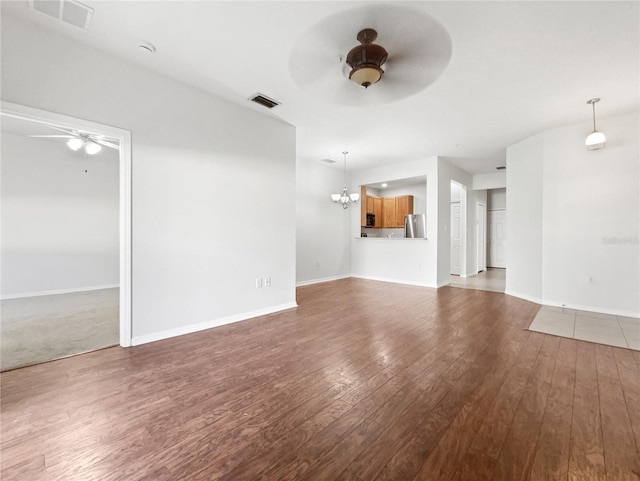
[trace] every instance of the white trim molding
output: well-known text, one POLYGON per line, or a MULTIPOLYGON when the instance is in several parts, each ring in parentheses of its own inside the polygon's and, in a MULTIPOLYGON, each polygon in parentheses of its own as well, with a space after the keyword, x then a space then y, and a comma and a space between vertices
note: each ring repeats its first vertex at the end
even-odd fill
POLYGON ((92 291, 99 290, 117 288, 120 286, 117 284, 113 284, 111 285, 91 286, 87 287, 45 291, 37 292, 22 293, 3 295, 0 299, 4 300, 26 298, 52 295, 63 294, 92 291))
POLYGON ((132 337, 132 345, 134 346, 148 343, 209 329, 262 316, 298 307, 297 303, 293 302, 239 314, 222 318, 179 327, 180 328, 171 329, 141 336, 132 337))
POLYGON ((304 281, 297 283, 296 282, 296 287, 306 286, 309 285, 321 283, 334 281, 337 280, 349 278, 352 276, 350 275, 344 275, 340 276, 334 276, 304 281))
POLYGON ((431 285, 427 283, 423 283, 414 281, 408 281, 397 279, 388 278, 372 276, 352 275, 351 277, 369 280, 385 282, 407 285, 420 286, 420 287, 437 288, 442 286, 431 285))

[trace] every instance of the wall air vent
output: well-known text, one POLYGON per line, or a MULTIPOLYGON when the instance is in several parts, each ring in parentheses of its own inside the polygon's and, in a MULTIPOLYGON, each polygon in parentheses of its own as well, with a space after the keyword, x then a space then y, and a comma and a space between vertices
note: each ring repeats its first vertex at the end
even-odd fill
POLYGON ((85 30, 88 29, 94 12, 93 8, 83 4, 74 0, 29 0, 29 6, 33 10, 47 15, 66 23, 85 30))
POLYGON ((250 98, 250 100, 261 105, 266 107, 270 109, 278 105, 280 105, 280 102, 278 102, 262 94, 258 93, 250 98))

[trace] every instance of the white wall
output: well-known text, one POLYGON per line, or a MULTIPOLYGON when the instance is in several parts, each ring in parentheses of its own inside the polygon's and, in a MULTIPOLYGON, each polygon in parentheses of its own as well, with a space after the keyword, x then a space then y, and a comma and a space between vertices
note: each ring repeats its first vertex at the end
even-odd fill
POLYGON ((493 173, 487 174, 478 174, 473 176, 472 182, 474 190, 485 190, 492 189, 505 188, 507 184, 507 174, 505 170, 504 170, 493 173))
POLYGON ((331 201, 330 194, 339 192, 344 183, 344 175, 342 170, 319 161, 313 162, 297 160, 297 181, 296 204, 296 279, 298 285, 350 276, 350 210, 360 211, 360 202, 346 210, 331 201))
POLYGON ((538 134, 507 148, 507 203, 509 207, 507 214, 507 238, 510 246, 506 253, 506 293, 541 303, 542 291, 542 173, 543 134, 538 134))
POLYGON ((98 155, 85 157, 81 151, 72 152, 61 139, 37 139, 3 131, 1 150, 1 185, 2 226, 1 273, 2 298, 15 297, 113 286, 118 284, 119 250, 118 221, 119 159, 116 150, 104 148, 98 155))
POLYGON ((426 176, 426 230, 427 240, 409 239, 380 239, 360 237, 360 209, 351 212, 351 276, 365 278, 437 287, 438 245, 437 241, 438 223, 437 198, 438 194, 438 157, 416 160, 352 173, 351 184, 357 189, 363 185, 421 176, 426 176))
POLYGON ((2 96, 3 100, 132 130, 132 271, 132 328, 134 343, 149 341, 295 305, 295 128, 90 48, 4 15, 2 19, 2 96), (271 276, 273 287, 255 289, 256 277, 271 276))
POLYGON ((607 147, 599 151, 586 151, 583 140, 590 131, 590 125, 585 123, 547 131, 544 136, 543 181, 543 281, 542 296, 546 303, 572 305, 583 309, 640 316, 640 249, 638 243, 640 228, 640 161, 638 112, 628 115, 598 120, 598 128, 607 135, 607 147), (631 243, 608 243, 605 239, 630 239, 631 243), (589 278, 593 278, 595 284, 589 284, 589 278))
POLYGON ((635 112, 627 115, 598 119, 598 128, 607 135, 607 147, 599 151, 587 151, 583 144, 592 127, 588 122, 546 131, 519 144, 508 150, 508 237, 511 246, 521 246, 513 234, 523 241, 530 226, 520 221, 524 213, 516 206, 529 205, 528 211, 535 210, 537 231, 530 234, 536 238, 535 244, 510 249, 508 257, 507 286, 512 291, 538 298, 545 304, 558 305, 593 311, 636 316, 640 315, 640 252, 638 241, 640 227, 640 182, 639 115, 635 112), (528 270, 519 272, 519 277, 530 279, 534 267, 535 279, 525 284, 512 277, 512 260, 528 270), (512 170, 512 164, 522 166, 512 170))
POLYGON ((506 188, 501 188, 499 189, 491 189, 487 191, 487 210, 498 210, 507 208, 506 195, 506 188))

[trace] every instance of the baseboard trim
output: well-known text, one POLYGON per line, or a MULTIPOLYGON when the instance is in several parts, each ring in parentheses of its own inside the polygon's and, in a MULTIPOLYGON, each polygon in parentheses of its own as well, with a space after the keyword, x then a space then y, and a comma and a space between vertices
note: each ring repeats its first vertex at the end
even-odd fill
POLYGON ((417 286, 424 287, 437 288, 438 286, 426 283, 422 283, 413 281, 407 281, 403 280, 372 276, 352 275, 351 277, 368 280, 378 281, 385 282, 400 284, 417 286))
POLYGON ((250 319, 253 318, 278 312, 297 307, 297 303, 293 302, 247 312, 235 315, 180 327, 146 335, 133 337, 131 341, 132 346, 140 345, 192 333, 250 319))
POLYGON ((558 307, 583 311, 604 314, 626 317, 638 318, 640 317, 640 313, 631 311, 615 309, 601 308, 590 306, 581 305, 573 304, 560 303, 555 301, 543 300, 542 304, 547 306, 558 307))
POLYGON ((640 313, 632 311, 617 309, 613 309, 597 307, 584 305, 565 303, 544 299, 542 299, 507 290, 505 294, 520 298, 537 304, 554 307, 558 307, 589 312, 636 318, 640 317, 640 313))
POLYGON ((119 287, 119 284, 113 284, 109 285, 93 286, 88 287, 57 290, 23 293, 4 295, 0 297, 1 300, 6 300, 13 299, 34 297, 51 295, 72 293, 83 292, 106 289, 117 288, 119 287))
POLYGON ((349 278, 352 276, 348 275, 344 275, 340 276, 333 276, 329 277, 310 280, 296 283, 296 287, 298 287, 333 281, 343 279, 349 278))
POLYGON ((508 295, 532 302, 538 304, 543 304, 543 301, 539 298, 520 293, 506 289, 504 294, 508 295))

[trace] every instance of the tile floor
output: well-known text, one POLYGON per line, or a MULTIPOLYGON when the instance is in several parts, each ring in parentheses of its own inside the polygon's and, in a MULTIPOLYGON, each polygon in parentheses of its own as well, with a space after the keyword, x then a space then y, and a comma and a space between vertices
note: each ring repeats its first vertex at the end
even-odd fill
POLYGON ((613 346, 640 350, 640 319, 628 317, 611 315, 549 306, 542 306, 528 330, 613 346))
POLYGON ((461 277, 457 275, 450 275, 450 285, 453 287, 500 292, 505 292, 506 276, 506 269, 500 268, 488 268, 487 270, 472 276, 466 277, 461 277))

